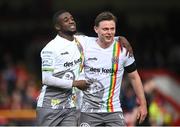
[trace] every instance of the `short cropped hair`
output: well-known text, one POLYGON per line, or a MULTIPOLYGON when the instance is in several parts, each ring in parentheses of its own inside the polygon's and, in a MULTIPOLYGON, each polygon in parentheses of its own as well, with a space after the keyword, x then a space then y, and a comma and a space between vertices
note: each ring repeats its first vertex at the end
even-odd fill
POLYGON ((97 16, 95 19, 95 26, 98 27, 100 22, 106 20, 113 20, 116 24, 117 20, 116 16, 115 16, 110 12, 106 11, 104 12, 103 12, 98 15, 97 16))
POLYGON ((56 12, 53 16, 53 25, 56 25, 58 21, 58 16, 66 12, 69 12, 65 10, 60 10, 56 12))

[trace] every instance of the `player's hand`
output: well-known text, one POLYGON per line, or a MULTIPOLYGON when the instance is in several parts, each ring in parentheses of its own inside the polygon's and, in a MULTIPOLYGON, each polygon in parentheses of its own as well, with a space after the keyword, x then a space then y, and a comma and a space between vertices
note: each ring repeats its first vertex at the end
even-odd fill
POLYGON ((126 54, 127 57, 128 52, 130 57, 133 56, 133 51, 132 47, 129 42, 125 37, 121 36, 119 36, 118 41, 119 43, 120 41, 121 49, 122 51, 123 48, 122 47, 125 47, 127 49, 126 54))
POLYGON ((90 84, 85 80, 76 80, 74 81, 73 82, 73 87, 76 87, 81 90, 85 90, 90 87, 89 86, 90 84))
POLYGON ((137 120, 139 120, 139 124, 141 124, 145 119, 147 115, 147 109, 146 105, 140 105, 138 108, 137 116, 137 120))

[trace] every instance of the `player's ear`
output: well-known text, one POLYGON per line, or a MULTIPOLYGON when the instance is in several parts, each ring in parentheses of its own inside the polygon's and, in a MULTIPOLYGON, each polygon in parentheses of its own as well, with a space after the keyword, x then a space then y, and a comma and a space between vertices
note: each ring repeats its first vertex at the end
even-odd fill
POLYGON ((60 30, 60 26, 57 24, 56 23, 54 27, 55 29, 55 30, 59 31, 60 30))
POLYGON ((94 26, 94 30, 97 34, 97 28, 98 27, 94 26))

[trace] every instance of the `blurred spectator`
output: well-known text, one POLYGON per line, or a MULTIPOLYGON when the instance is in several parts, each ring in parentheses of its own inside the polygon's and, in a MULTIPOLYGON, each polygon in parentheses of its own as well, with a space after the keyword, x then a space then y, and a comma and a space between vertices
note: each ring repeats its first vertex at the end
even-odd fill
MULTIPOLYGON (((11 54, 10 53, 6 53, 4 56, 4 67, 2 71, 2 77, 7 84, 3 84, 6 85, 7 85, 7 92, 10 96, 15 88, 16 74, 14 65, 11 54)), ((4 87, 6 87, 5 85, 4 87)))
POLYGON ((121 105, 124 112, 125 121, 128 126, 134 126, 137 120, 136 118, 137 114, 137 108, 136 97, 133 89, 127 77, 127 75, 125 75, 123 79, 123 82, 121 88, 122 86, 120 97, 121 101, 121 105))
POLYGON ((136 108, 136 97, 132 87, 129 83, 127 84, 122 84, 124 85, 121 91, 121 95, 122 93, 121 98, 121 105, 125 112, 131 112, 134 108, 135 106, 136 108))
MULTIPOLYGON (((39 85, 37 81, 38 81, 37 77, 34 77, 34 74, 30 74, 30 73, 27 68, 27 67, 23 62, 13 63, 11 60, 11 56, 8 55, 4 61, 4 62, 6 66, 2 69, 4 70, 0 70, 0 109, 18 110, 25 109, 35 109, 36 107, 36 100, 39 91, 38 86, 39 85)), ((18 120, 12 119, 7 119, 4 117, 2 118, 0 118, 0 125, 34 125, 34 124, 33 120, 22 120, 16 119, 18 120)))
POLYGON ((21 92, 17 89, 15 89, 12 94, 11 98, 10 109, 22 109, 22 104, 23 102, 21 92))
POLYGON ((0 109, 7 109, 11 107, 9 107, 10 101, 10 94, 9 96, 8 91, 7 88, 8 90, 7 86, 8 88, 7 81, 3 78, 1 76, 0 81, 0 109))
POLYGON ((167 105, 164 101, 160 96, 156 95, 156 97, 154 99, 151 103, 149 107, 149 113, 150 117, 151 125, 156 126, 169 126, 171 125, 173 121, 172 122, 173 118, 173 114, 170 113, 170 111, 169 113, 165 107, 167 105))
POLYGON ((28 81, 25 89, 25 94, 24 99, 25 101, 24 108, 29 109, 35 109, 36 107, 36 103, 37 101, 36 100, 39 94, 39 90, 37 88, 37 83, 33 80, 35 79, 32 79, 28 81))

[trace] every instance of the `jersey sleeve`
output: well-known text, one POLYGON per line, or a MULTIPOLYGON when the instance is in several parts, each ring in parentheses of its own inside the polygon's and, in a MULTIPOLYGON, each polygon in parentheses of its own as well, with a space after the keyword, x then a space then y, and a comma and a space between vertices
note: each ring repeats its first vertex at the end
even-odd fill
POLYGON ((135 60, 133 56, 131 57, 129 56, 129 52, 128 54, 125 58, 124 67, 126 72, 129 73, 130 73, 136 70, 137 69, 136 66, 135 60))
POLYGON ((49 49, 45 50, 42 50, 41 52, 41 56, 42 66, 41 67, 42 71, 46 71, 53 72, 54 71, 54 67, 53 67, 55 59, 54 61, 54 57, 55 58, 53 51, 49 50, 49 49))
POLYGON ((41 52, 42 68, 41 66, 42 72, 42 83, 46 85, 51 86, 62 88, 72 88, 72 83, 73 81, 71 80, 61 79, 57 77, 53 76, 54 68, 55 60, 56 56, 55 58, 55 52, 53 50, 49 49, 45 48, 47 49, 42 50, 41 52))

